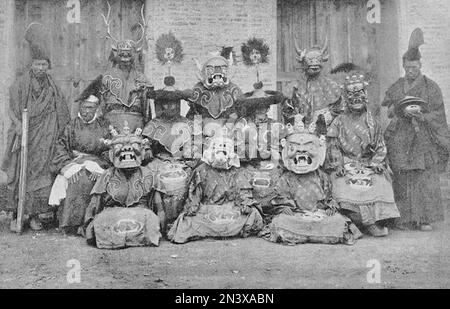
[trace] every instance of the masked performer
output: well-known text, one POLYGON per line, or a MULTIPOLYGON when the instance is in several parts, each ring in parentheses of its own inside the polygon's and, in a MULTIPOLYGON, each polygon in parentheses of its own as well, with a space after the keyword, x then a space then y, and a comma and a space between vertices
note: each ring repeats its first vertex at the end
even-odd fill
POLYGON ((340 112, 341 94, 338 84, 324 75, 322 71, 324 62, 328 61, 328 55, 326 54, 327 44, 327 39, 323 47, 314 47, 308 50, 301 50, 295 42, 297 58, 301 65, 302 74, 299 79, 292 85, 288 86, 285 94, 289 99, 285 103, 282 109, 283 115, 287 123, 294 123, 295 116, 299 114, 307 127, 311 126, 310 130, 322 135, 326 135, 326 128, 340 112))
POLYGON ((109 137, 108 122, 100 116, 98 116, 99 99, 91 95, 81 103, 78 116, 67 125, 60 136, 56 145, 51 167, 54 172, 58 174, 52 188, 49 200, 49 205, 56 206, 60 206, 62 200, 65 199, 60 212, 59 221, 59 227, 66 233, 76 233, 78 228, 83 225, 85 211, 90 199, 90 193, 98 176, 104 172, 104 169, 109 167, 108 148, 100 139, 109 137))
POLYGON ((320 168, 324 162, 326 153, 326 141, 304 128, 302 123, 298 123, 298 126, 294 127, 289 123, 286 128, 286 137, 281 140, 282 150, 282 161, 283 165, 274 171, 269 170, 270 182, 266 180, 266 186, 261 186, 263 178, 261 173, 251 181, 253 185, 253 195, 260 202, 267 224, 260 236, 271 241, 287 244, 294 244, 310 242, 321 243, 339 243, 352 244, 362 235, 351 221, 337 212, 338 204, 332 199, 330 182, 328 177, 320 168))
POLYGON ((405 71, 405 76, 394 83, 387 91, 382 106, 387 106, 391 121, 386 130, 385 135, 390 165, 394 174, 394 189, 395 197, 401 216, 397 223, 399 228, 416 228, 426 231, 432 230, 431 223, 444 220, 444 210, 441 194, 439 174, 445 171, 449 157, 450 139, 442 94, 438 85, 427 77, 421 74, 421 56, 418 48, 424 41, 422 31, 418 28, 412 33, 408 50, 403 57, 403 67, 405 71))
POLYGON ((347 111, 336 118, 328 130, 329 150, 328 162, 329 168, 332 172, 331 176, 333 183, 333 197, 339 202, 342 212, 352 219, 357 225, 364 226, 372 236, 386 236, 388 232, 387 228, 379 225, 383 220, 400 217, 394 199, 392 186, 386 161, 386 149, 380 125, 367 109, 368 102, 367 97, 367 83, 362 75, 354 75, 346 78, 343 91, 347 107, 347 111))
POLYGON ((144 24, 139 24, 142 29, 142 33, 141 37, 138 41, 128 40, 119 40, 113 37, 110 32, 110 24, 109 17, 111 10, 109 3, 108 4, 109 9, 107 17, 102 15, 108 28, 107 37, 113 41, 112 48, 109 59, 111 65, 108 70, 94 80, 83 92, 80 96, 80 100, 82 100, 90 95, 95 95, 101 99, 101 107, 103 115, 109 120, 112 125, 120 131, 124 122, 127 121, 132 131, 138 127, 142 128, 146 122, 150 119, 151 113, 148 98, 152 98, 153 87, 147 80, 144 74, 137 69, 138 59, 142 49, 142 45, 145 35, 145 20, 143 15, 143 11, 141 11, 144 24))
POLYGON ((231 52, 229 61, 221 56, 217 55, 210 57, 202 66, 197 60, 198 75, 199 81, 194 87, 189 110, 187 117, 191 119, 196 115, 200 115, 204 118, 220 119, 237 118, 234 106, 236 99, 242 95, 240 88, 230 81, 230 72, 233 61, 231 52))
POLYGON ((188 189, 188 194, 184 210, 176 220, 168 234, 168 238, 174 243, 183 243, 193 240, 208 237, 228 237, 239 236, 244 237, 258 233, 262 226, 262 218, 256 207, 251 195, 251 187, 247 179, 239 168, 239 159, 234 150, 234 142, 226 134, 216 135, 210 139, 206 149, 203 154, 203 162, 193 172, 188 189))
MULTIPOLYGON (((8 132, 8 140, 2 169, 7 173, 9 189, 13 192, 14 200, 13 204, 17 206, 20 165, 20 144, 22 132, 22 110, 28 110, 28 158, 26 192, 25 213, 30 219, 30 227, 34 230, 42 230, 42 223, 40 219, 52 217, 52 211, 48 204, 49 195, 54 178, 50 169, 50 163, 58 136, 70 119, 69 111, 61 91, 56 85, 54 80, 47 71, 50 67, 50 42, 42 25, 34 23, 27 28, 25 38, 29 45, 32 60, 31 69, 15 81, 10 89, 10 110, 11 126, 8 132)), ((17 223, 13 221, 10 227, 15 227, 17 223)))
POLYGON ((155 191, 154 202, 162 205, 165 211, 165 224, 171 224, 176 219, 183 209, 183 203, 187 189, 187 181, 191 170, 191 166, 195 163, 190 160, 193 156, 191 149, 193 126, 192 121, 180 115, 180 105, 182 99, 187 100, 190 96, 192 91, 182 91, 175 88, 175 80, 173 76, 169 76, 164 79, 165 88, 155 91, 155 109, 162 110, 158 117, 151 120, 146 126, 143 131, 143 135, 152 140, 152 152, 155 157, 147 166, 154 171, 155 177, 155 191))
POLYGON ((112 132, 113 138, 104 142, 111 147, 109 154, 114 166, 105 171, 98 179, 91 192, 91 200, 85 215, 85 235, 89 244, 108 249, 151 245, 158 246, 161 235, 160 230, 160 221, 164 220, 164 209, 157 209, 158 217, 151 209, 151 200, 153 192, 154 176, 151 170, 141 166, 145 150, 145 144, 149 142, 141 136, 142 129, 137 128, 134 134, 130 133, 127 122, 123 127, 122 133, 118 134, 113 128, 112 132))
POLYGON ((238 139, 238 154, 241 160, 244 165, 258 165, 259 162, 268 160, 277 165, 279 158, 279 135, 283 128, 282 124, 273 119, 269 118, 268 113, 271 105, 276 105, 281 103, 285 100, 283 94, 277 91, 265 90, 263 84, 260 80, 260 76, 259 69, 262 64, 268 63, 269 46, 261 39, 251 38, 241 46, 242 56, 244 64, 249 67, 255 68, 256 74, 256 82, 253 86, 254 90, 246 93, 237 100, 236 105, 236 110, 241 118, 235 123, 234 128, 237 134, 238 139))

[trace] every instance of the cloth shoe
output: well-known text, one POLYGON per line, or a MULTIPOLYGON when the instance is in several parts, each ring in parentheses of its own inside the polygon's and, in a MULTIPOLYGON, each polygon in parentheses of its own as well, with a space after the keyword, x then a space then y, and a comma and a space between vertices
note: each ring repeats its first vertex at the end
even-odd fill
POLYGON ((388 235, 388 229, 385 227, 381 228, 376 225, 377 224, 373 224, 366 227, 369 234, 375 237, 383 237, 388 235))
POLYGON ((420 228, 421 231, 432 231, 433 229, 431 225, 429 224, 421 224, 419 228, 420 228))
POLYGON ((42 224, 38 218, 32 218, 30 221, 30 228, 34 231, 39 231, 43 229, 43 228, 42 224))

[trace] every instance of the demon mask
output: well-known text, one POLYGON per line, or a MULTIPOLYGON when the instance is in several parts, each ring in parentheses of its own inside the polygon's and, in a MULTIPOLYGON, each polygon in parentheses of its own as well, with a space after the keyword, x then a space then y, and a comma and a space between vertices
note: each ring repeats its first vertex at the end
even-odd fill
POLYGON ((201 81, 207 89, 222 88, 226 86, 230 83, 229 76, 229 70, 231 66, 233 61, 232 57, 232 53, 230 53, 230 59, 228 60, 221 56, 216 55, 210 58, 202 65, 195 59, 197 67, 199 71, 197 76, 201 81))
POLYGON ((133 134, 131 133, 127 122, 125 121, 123 129, 120 134, 110 125, 110 130, 112 135, 112 139, 104 140, 103 138, 103 142, 110 147, 109 156, 115 167, 121 169, 133 169, 135 168, 140 167, 145 155, 145 149, 148 147, 149 141, 141 136, 142 130, 138 127, 133 134))
POLYGON ((328 61, 328 57, 330 57, 326 54, 327 44, 327 38, 322 48, 315 46, 308 50, 306 49, 301 50, 295 41, 294 41, 297 55, 296 59, 300 62, 305 73, 309 77, 314 77, 320 74, 322 70, 324 62, 328 61))
POLYGON ((233 166, 240 167, 240 163, 239 158, 234 148, 234 143, 232 139, 226 136, 222 135, 223 136, 214 136, 209 139, 206 144, 206 148, 203 153, 203 157, 202 160, 213 167, 219 169, 229 169, 233 166))
POLYGON ((345 82, 343 86, 344 93, 344 97, 346 101, 348 109, 352 112, 360 112, 366 110, 368 102, 367 88, 368 84, 365 80, 363 75, 353 75, 346 77, 345 82))
POLYGON ((297 174, 306 174, 316 170, 324 163, 326 151, 326 145, 325 140, 321 139, 316 135, 310 133, 301 126, 301 124, 295 128, 288 124, 287 127, 287 137, 281 140, 282 152, 282 158, 285 168, 297 174))

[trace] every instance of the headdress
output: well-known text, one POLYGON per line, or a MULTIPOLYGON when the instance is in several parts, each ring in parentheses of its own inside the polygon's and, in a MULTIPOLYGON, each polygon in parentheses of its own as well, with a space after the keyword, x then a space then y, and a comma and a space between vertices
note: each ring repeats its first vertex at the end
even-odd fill
POLYGON ((24 38, 28 42, 30 50, 30 55, 32 60, 38 59, 41 60, 47 60, 50 65, 51 51, 51 44, 50 38, 48 34, 50 32, 41 24, 36 22, 32 22, 26 29, 24 38))
POLYGON ((417 61, 421 59, 421 55, 419 49, 420 46, 424 44, 424 37, 423 32, 420 28, 416 28, 412 33, 410 37, 408 48, 408 49, 403 56, 403 61, 407 60, 410 61, 417 61))

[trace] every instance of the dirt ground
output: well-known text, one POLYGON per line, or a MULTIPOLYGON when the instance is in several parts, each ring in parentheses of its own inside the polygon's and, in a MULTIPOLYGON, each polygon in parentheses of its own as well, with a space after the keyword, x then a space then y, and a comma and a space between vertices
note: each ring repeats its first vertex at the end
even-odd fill
MULTIPOLYGON (((272 243, 259 238, 196 241, 182 245, 175 245, 163 240, 159 247, 131 248, 119 250, 102 250, 87 246, 83 238, 62 235, 55 229, 43 232, 28 232, 20 236, 9 232, 7 228, 7 219, 3 218, 0 228, 0 288, 215 288, 219 289, 234 288, 450 288, 450 219, 436 225, 433 232, 405 231, 393 231, 389 237, 383 238, 363 237, 354 246, 309 244, 289 246, 272 243), (380 283, 367 283, 367 273, 375 268, 369 261, 375 259, 381 264, 380 283), (67 273, 75 267, 67 262, 74 259, 78 260, 81 268, 79 283, 68 283, 67 273)), ((450 218, 449 210, 446 218, 450 218)))

